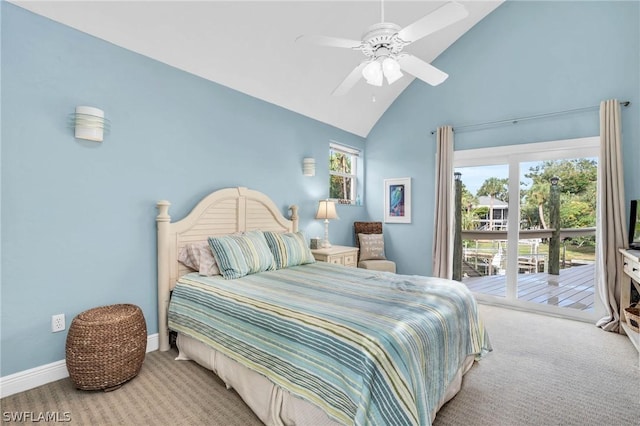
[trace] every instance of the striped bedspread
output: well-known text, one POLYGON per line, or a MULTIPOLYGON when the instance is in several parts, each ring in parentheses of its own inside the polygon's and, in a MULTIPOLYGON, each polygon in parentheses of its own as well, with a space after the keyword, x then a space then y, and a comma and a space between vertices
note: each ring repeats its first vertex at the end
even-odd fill
POLYGON ((233 280, 189 274, 181 278, 173 292, 169 308, 169 328, 204 342, 238 362, 266 376, 277 385, 323 409, 330 417, 344 424, 367 425, 430 425, 432 411, 467 355, 481 355, 491 347, 479 319, 474 298, 462 283, 434 278, 397 275, 318 262, 311 264, 255 274, 233 280))

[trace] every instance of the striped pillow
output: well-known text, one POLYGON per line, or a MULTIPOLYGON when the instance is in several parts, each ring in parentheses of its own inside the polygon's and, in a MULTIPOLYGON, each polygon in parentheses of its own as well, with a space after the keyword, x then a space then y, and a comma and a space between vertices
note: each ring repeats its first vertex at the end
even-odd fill
POLYGON ((275 263, 274 258, 261 231, 251 231, 246 233, 240 234, 209 238, 209 243, 221 273, 225 279, 235 279, 250 274, 275 269, 275 263))
POLYGON ((301 265, 316 262, 309 248, 306 243, 306 238, 302 232, 290 233, 281 233, 266 231, 264 236, 272 253, 276 263, 276 268, 280 269, 292 266, 301 265))

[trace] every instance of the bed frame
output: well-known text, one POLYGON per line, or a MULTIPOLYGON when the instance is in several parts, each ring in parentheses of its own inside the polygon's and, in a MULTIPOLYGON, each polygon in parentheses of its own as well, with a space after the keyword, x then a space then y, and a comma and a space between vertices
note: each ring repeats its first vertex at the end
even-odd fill
POLYGON ((180 250, 186 244, 204 241, 210 236, 217 236, 253 230, 260 230, 282 232, 298 232, 298 207, 294 205, 290 206, 291 215, 290 219, 285 218, 270 198, 263 193, 243 187, 222 189, 214 192, 202 199, 185 218, 172 223, 168 211, 171 204, 167 201, 160 201, 156 204, 159 211, 156 219, 157 227, 158 301, 158 317, 159 351, 169 351, 168 307, 171 292, 180 276, 193 271, 176 261, 180 250))
MULTIPOLYGON (((171 292, 180 276, 193 271, 177 262, 178 253, 186 244, 204 241, 210 236, 217 236, 252 230, 268 230, 278 232, 298 232, 298 206, 290 205, 291 217, 287 220, 269 197, 259 192, 242 187, 218 190, 203 198, 185 218, 172 223, 168 211, 171 204, 167 201, 158 201, 157 206, 159 212, 157 216, 158 302, 159 351, 170 350, 168 322, 168 307, 171 292)), ((338 426, 336 422, 318 407, 284 390, 259 373, 253 371, 215 351, 203 343, 185 336, 177 336, 185 350, 186 358, 181 358, 182 350, 179 355, 179 359, 190 359, 215 372, 224 381, 228 388, 234 388, 256 415, 266 424, 284 424, 289 425, 312 424, 320 426, 338 426)), ((430 416, 433 420, 438 409, 460 390, 463 375, 473 365, 474 355, 469 355, 430 416)))

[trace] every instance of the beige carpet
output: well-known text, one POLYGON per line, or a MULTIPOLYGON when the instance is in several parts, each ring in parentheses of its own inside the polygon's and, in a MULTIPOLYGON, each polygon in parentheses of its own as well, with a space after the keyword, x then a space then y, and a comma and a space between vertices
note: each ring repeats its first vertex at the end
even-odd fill
MULTIPOLYGON (((483 305, 481 309, 495 350, 474 367, 465 377, 461 392, 440 410, 434 425, 555 425, 640 426, 640 356, 626 337, 601 331, 593 325, 483 305)), ((261 424, 233 391, 226 390, 224 384, 211 373, 190 362, 172 361, 176 354, 172 351, 147 353, 141 373, 120 389, 109 393, 77 391, 68 378, 0 400, 4 423, 7 413, 29 412, 34 414, 57 412, 62 420, 67 414, 73 425, 192 425, 237 426, 261 424)))
POLYGON ((480 305, 494 350, 465 376, 461 392, 440 410, 434 425, 578 425, 609 426, 619 425, 640 426, 640 356, 626 336, 605 332, 591 324, 489 306, 480 305))

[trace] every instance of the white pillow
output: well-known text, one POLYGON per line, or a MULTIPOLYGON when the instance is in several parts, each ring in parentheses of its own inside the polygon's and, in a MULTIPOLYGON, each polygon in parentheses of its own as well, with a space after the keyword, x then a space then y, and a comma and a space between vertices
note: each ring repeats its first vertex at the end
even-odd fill
POLYGON ((210 247, 208 241, 204 241, 198 243, 188 244, 182 248, 178 256, 178 261, 184 265, 196 271, 198 271, 201 276, 206 276, 221 275, 210 247))

